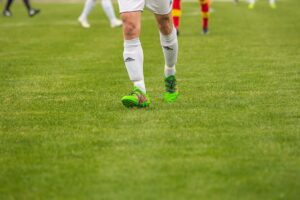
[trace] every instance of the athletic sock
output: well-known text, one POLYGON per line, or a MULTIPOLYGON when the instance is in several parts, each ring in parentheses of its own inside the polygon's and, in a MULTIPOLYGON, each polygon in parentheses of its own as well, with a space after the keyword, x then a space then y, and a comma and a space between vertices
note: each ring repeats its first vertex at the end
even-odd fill
POLYGON ((87 19, 87 18, 94 6, 96 2, 96 0, 86 0, 84 7, 84 8, 81 15, 80 14, 80 18, 87 19))
POLYGON ((129 40, 125 40, 124 43, 124 53, 123 53, 125 65, 130 79, 133 82, 134 86, 138 87, 141 90, 146 93, 145 82, 144 84, 143 64, 143 51, 139 38, 134 38, 136 39, 129 40))
POLYGON ((31 9, 31 7, 29 1, 30 0, 23 0, 24 4, 28 11, 32 10, 31 9))
POLYGON ((5 7, 5 10, 10 10, 11 5, 13 2, 13 0, 8 0, 5 7))
POLYGON ((269 4, 272 5, 274 5, 275 4, 275 0, 269 0, 269 4))
POLYGON ((176 71, 175 66, 177 62, 178 52, 178 43, 177 39, 176 30, 174 27, 172 31, 169 35, 162 35, 164 34, 160 33, 160 39, 163 50, 164 57, 165 61, 165 76, 167 77, 171 75, 175 75, 176 71))
POLYGON ((209 13, 209 0, 200 0, 201 7, 202 19, 202 29, 204 30, 208 30, 209 13))
POLYGON ((102 3, 102 7, 104 11, 110 22, 111 24, 115 19, 116 21, 116 18, 113 6, 111 0, 103 0, 101 1, 102 3))
POLYGON ((173 17, 173 22, 176 29, 178 30, 180 25, 181 9, 181 0, 174 0, 173 5, 172 15, 173 17))

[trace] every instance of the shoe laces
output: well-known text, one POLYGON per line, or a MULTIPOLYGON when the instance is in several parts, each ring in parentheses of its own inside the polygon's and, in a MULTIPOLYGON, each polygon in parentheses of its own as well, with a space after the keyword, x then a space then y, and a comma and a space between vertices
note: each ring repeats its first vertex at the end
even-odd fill
POLYGON ((138 89, 135 88, 130 94, 130 95, 134 95, 138 98, 138 102, 141 103, 149 101, 148 100, 147 96, 138 89))
POLYGON ((177 86, 176 78, 173 76, 171 76, 165 79, 165 81, 166 91, 172 93, 176 92, 176 84, 177 86))

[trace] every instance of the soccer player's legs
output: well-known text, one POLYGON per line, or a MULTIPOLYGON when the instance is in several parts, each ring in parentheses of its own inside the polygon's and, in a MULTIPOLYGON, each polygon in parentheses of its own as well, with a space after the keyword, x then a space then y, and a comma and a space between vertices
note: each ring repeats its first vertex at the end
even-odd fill
POLYGON ((175 27, 177 31, 177 35, 179 35, 180 20, 181 16, 181 0, 174 0, 172 10, 173 22, 175 27))
POLYGON ((176 100, 178 94, 175 87, 176 83, 175 74, 175 66, 177 61, 178 45, 176 31, 173 25, 171 13, 172 5, 170 0, 151 0, 147 1, 139 0, 118 0, 121 13, 121 17, 123 22, 124 42, 124 62, 130 78, 134 85, 134 89, 131 94, 122 98, 122 103, 127 107, 146 107, 150 105, 150 100, 146 93, 143 70, 143 53, 139 38, 141 25, 141 12, 144 8, 146 6, 155 14, 160 31, 161 41, 164 51, 166 66, 165 68, 166 82, 168 82, 168 94, 172 94, 172 101, 176 100))
POLYGON ((31 18, 32 17, 38 14, 40 11, 39 9, 35 9, 31 7, 29 0, 23 0, 23 2, 28 12, 28 14, 31 18))
POLYGON ((29 9, 30 11, 31 7, 29 1, 30 0, 23 0, 24 4, 28 11, 29 9))
POLYGON ((123 24, 124 50, 123 55, 126 68, 130 79, 133 83, 134 87, 132 93, 123 97, 121 101, 125 107, 146 107, 150 105, 150 100, 146 93, 146 89, 144 81, 143 64, 143 52, 141 44, 139 39, 141 26, 141 11, 143 11, 145 4, 145 0, 118 0, 121 17, 123 24))
POLYGON ((144 81, 143 64, 143 50, 139 39, 141 26, 141 11, 130 11, 126 12, 120 14, 123 22, 124 46, 123 56, 125 64, 129 77, 133 84, 134 88, 132 93, 123 97, 122 100, 123 105, 127 107, 146 107, 150 105, 150 100, 146 93, 146 89, 144 81))
POLYGON ((115 14, 113 6, 111 0, 101 0, 101 4, 104 11, 106 15, 109 20, 110 24, 112 28, 121 26, 122 24, 122 22, 118 19, 117 18, 115 14))
POLYGON ((13 2, 13 0, 7 0, 5 7, 3 11, 3 16, 9 17, 13 15, 12 14, 10 10, 10 8, 13 2))
MULTIPOLYGON (((31 7, 30 2, 29 0, 23 0, 23 2, 28 12, 28 14, 31 18, 32 17, 39 13, 40 11, 39 9, 35 9, 31 7)), ((12 16, 12 14, 10 10, 10 8, 14 0, 8 0, 4 9, 3 14, 3 15, 8 17, 11 16, 12 16)))
POLYGON ((207 34, 208 33, 208 29, 209 15, 209 7, 210 1, 208 0, 199 0, 200 4, 200 6, 202 17, 202 28, 203 34, 207 34))
POLYGON ((248 0, 249 4, 248 7, 249 9, 253 9, 255 5, 255 0, 248 0))
POLYGON ((96 4, 96 0, 86 0, 84 6, 83 10, 79 18, 78 19, 79 23, 83 26, 82 27, 86 28, 90 28, 90 25, 88 21, 88 17, 91 11, 95 5, 96 4))
POLYGON ((177 33, 172 21, 172 17, 171 13, 163 15, 155 14, 159 29, 160 33, 160 39, 163 51, 165 62, 165 67, 164 71, 165 77, 165 82, 166 90, 164 94, 164 99, 168 102, 172 102, 176 101, 178 94, 177 88, 176 85, 176 80, 175 76, 176 72, 175 66, 177 62, 178 52, 178 46, 177 33))
POLYGON ((29 2, 29 0, 23 0, 24 4, 27 9, 29 17, 33 17, 39 13, 42 11, 39 9, 32 8, 29 2))
POLYGON ((271 8, 276 9, 276 5, 275 0, 269 0, 269 4, 271 8))
MULTIPOLYGON (((255 6, 256 0, 248 0, 249 4, 248 7, 249 9, 253 9, 255 6)), ((276 9, 276 5, 275 1, 277 0, 269 0, 269 4, 272 9, 276 9)))
POLYGON ((155 15, 160 33, 160 39, 163 51, 165 62, 165 80, 166 92, 164 93, 164 97, 165 101, 169 102, 173 102, 177 100, 178 92, 176 86, 176 80, 175 75, 176 71, 175 66, 177 62, 178 51, 178 47, 177 34, 176 28, 174 28, 171 11, 172 11, 172 0, 147 0, 146 3, 146 7, 152 11, 155 15))

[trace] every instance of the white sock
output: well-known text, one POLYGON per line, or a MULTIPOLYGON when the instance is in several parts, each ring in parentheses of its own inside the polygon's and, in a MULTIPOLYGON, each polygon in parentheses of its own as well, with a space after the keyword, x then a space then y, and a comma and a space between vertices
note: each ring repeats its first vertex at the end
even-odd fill
POLYGON ((168 77, 172 75, 174 76, 176 74, 176 70, 175 66, 173 67, 169 67, 165 66, 164 71, 165 77, 168 77))
POLYGON ((146 93, 145 83, 144 80, 140 80, 142 81, 136 81, 132 82, 135 84, 133 85, 139 88, 139 89, 145 93, 146 93))
POLYGON ((112 22, 112 21, 116 20, 116 18, 113 6, 111 0, 104 0, 100 1, 102 2, 102 7, 104 11, 110 22, 111 24, 112 22))
POLYGON ((255 2, 255 0, 248 0, 250 4, 254 4, 255 2))
POLYGON ((275 0, 269 0, 270 5, 271 4, 275 4, 275 0))
POLYGON ((164 34, 160 33, 160 38, 161 44, 163 48, 163 52, 165 60, 165 76, 167 77, 171 75, 175 75, 176 71, 175 66, 177 62, 178 52, 178 42, 177 37, 176 30, 173 26, 173 28, 172 32, 168 35, 162 35, 164 34))
POLYGON ((84 8, 80 17, 80 18, 87 19, 87 18, 94 6, 96 2, 96 0, 86 0, 84 7, 84 8))
POLYGON ((145 82, 144 84, 143 64, 143 51, 139 38, 134 38, 136 39, 129 40, 125 40, 124 43, 124 53, 123 53, 125 65, 131 81, 133 82, 134 86, 138 87, 141 90, 146 93, 145 82))

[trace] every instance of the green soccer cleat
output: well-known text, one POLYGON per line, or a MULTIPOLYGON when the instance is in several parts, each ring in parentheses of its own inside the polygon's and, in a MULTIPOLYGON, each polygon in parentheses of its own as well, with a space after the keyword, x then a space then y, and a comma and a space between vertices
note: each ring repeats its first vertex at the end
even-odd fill
POLYGON ((179 94, 176 87, 177 83, 176 79, 174 75, 172 75, 166 78, 165 79, 166 92, 164 94, 164 100, 167 102, 174 102, 176 101, 179 94))
POLYGON ((151 102, 149 97, 146 93, 142 92, 139 88, 135 87, 134 88, 131 94, 123 97, 121 100, 124 106, 128 108, 132 108, 135 107, 140 108, 144 108, 149 106, 151 102))

